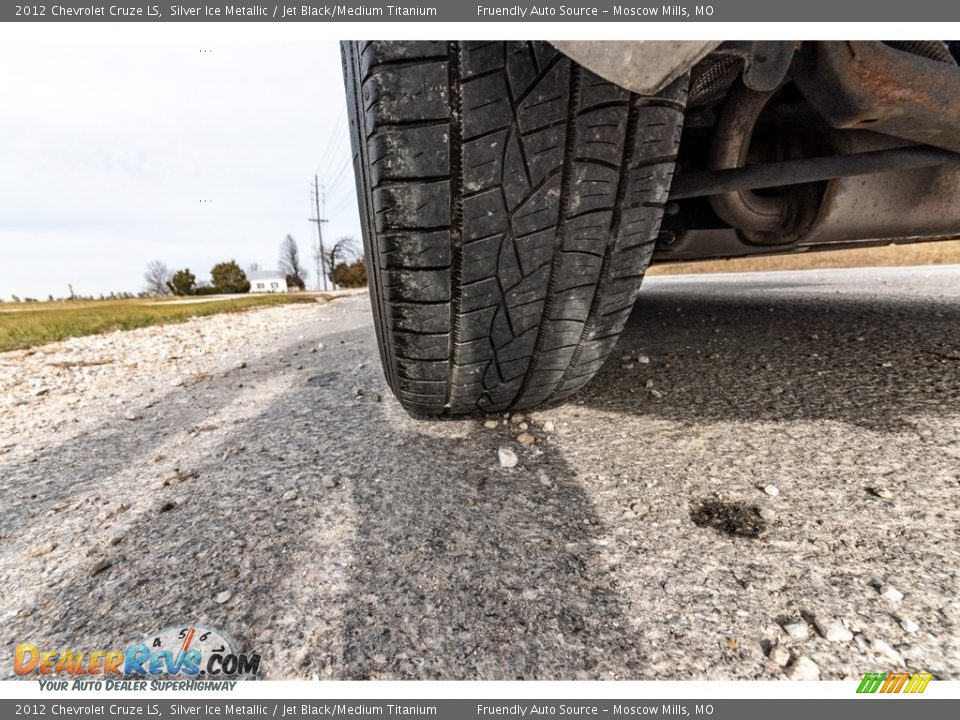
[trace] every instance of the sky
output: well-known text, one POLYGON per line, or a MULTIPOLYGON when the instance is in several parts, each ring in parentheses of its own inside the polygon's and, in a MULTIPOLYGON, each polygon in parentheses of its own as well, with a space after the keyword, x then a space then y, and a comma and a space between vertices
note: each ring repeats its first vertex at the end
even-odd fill
POLYGON ((308 286, 317 282, 311 253, 317 240, 311 196, 314 172, 326 186, 325 241, 351 234, 360 248, 360 235, 338 42, 297 38, 256 40, 248 35, 195 31, 186 36, 174 32, 100 35, 26 33, 7 25, 0 42, 0 299, 67 297, 70 284, 79 296, 143 290, 146 263, 159 259, 173 269, 188 268, 201 280, 208 280, 210 268, 219 261, 234 259, 244 268, 256 262, 264 269, 276 269, 281 241, 289 232, 298 242, 302 259, 310 268, 308 286))

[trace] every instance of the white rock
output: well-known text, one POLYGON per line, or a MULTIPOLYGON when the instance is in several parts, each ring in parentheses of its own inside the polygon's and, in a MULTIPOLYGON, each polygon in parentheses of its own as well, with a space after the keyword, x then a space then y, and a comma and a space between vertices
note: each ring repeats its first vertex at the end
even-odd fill
POLYGON ((525 417, 521 414, 515 414, 510 417, 510 422, 517 425, 521 424, 525 421, 525 417))
POLYGON ((777 518, 776 512, 769 508, 761 508, 759 512, 761 518, 768 522, 774 522, 777 518))
POLYGON ((299 495, 299 490, 293 489, 284 493, 282 497, 282 501, 291 501, 296 499, 299 495))
POLYGON ((495 429, 498 427, 499 423, 495 420, 488 420, 484 422, 484 427, 488 429, 495 429))
POLYGON ((826 618, 814 617, 814 624, 819 634, 827 640, 831 642, 841 643, 848 642, 853 639, 853 634, 838 620, 834 618, 826 618))
POLYGON ((651 389, 650 392, 651 396, 657 399, 659 399, 663 397, 663 393, 655 389, 651 389))
POLYGON ((231 599, 232 595, 231 591, 223 591, 215 596, 215 601, 219 604, 223 604, 227 602, 231 599))
POLYGON ((774 646, 769 652, 768 657, 771 661, 780 666, 784 667, 788 665, 791 656, 789 651, 779 646, 774 646))
POLYGON ((809 636, 809 628, 807 624, 802 622, 786 623, 782 626, 784 631, 792 638, 798 640, 806 640, 809 636))
POLYGON ((765 493, 772 497, 777 497, 779 494, 779 488, 773 485, 768 485, 763 488, 765 493))
POLYGON ((907 617, 902 617, 904 618, 899 618, 898 622, 903 630, 908 633, 912 633, 917 632, 920 628, 919 624, 914 620, 907 617))
POLYGON ((516 466, 518 462, 518 458, 515 452, 508 448, 498 448, 498 457, 501 466, 505 468, 512 468, 516 466))
POLYGON ((818 665, 813 661, 803 656, 796 658, 792 664, 785 670, 786 674, 791 680, 802 681, 811 681, 820 679, 820 671, 818 665))
POLYGON ((650 363, 650 359, 648 356, 640 354, 637 358, 637 362, 641 364, 648 364, 650 363))
POLYGON ((871 650, 875 653, 900 666, 905 666, 905 661, 901 654, 886 642, 879 639, 873 639, 870 644, 871 650))
POLYGON ((548 420, 543 423, 542 428, 544 432, 550 433, 554 432, 555 428, 553 421, 548 420))
POLYGON ((888 584, 880 585, 879 591, 882 596, 893 601, 898 601, 903 600, 904 594, 893 586, 888 584))

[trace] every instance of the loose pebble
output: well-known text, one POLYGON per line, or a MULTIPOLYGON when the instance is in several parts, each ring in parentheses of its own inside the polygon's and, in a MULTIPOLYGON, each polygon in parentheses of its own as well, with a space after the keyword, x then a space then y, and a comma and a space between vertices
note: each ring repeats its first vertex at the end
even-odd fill
POLYGON ((112 558, 106 557, 95 562, 91 568, 90 575, 95 576, 112 566, 114 562, 112 558))
POLYGON ((907 617, 903 617, 898 620, 900 626, 905 632, 909 633, 913 633, 917 632, 920 628, 919 624, 914 620, 907 617))
POLYGON ((791 623, 787 623, 782 626, 784 631, 792 638, 798 640, 806 640, 809 636, 809 628, 807 624, 802 622, 793 622, 791 623))
POLYGON ((505 468, 512 468, 516 466, 518 462, 518 458, 515 452, 508 448, 500 448, 498 451, 498 456, 500 465, 505 468))
POLYGON ((893 586, 888 584, 880 585, 879 591, 880 595, 892 601, 899 601, 904 598, 904 594, 893 586))
POLYGON ((768 485, 764 487, 764 492, 768 495, 772 497, 777 497, 779 494, 779 488, 773 485, 768 485))
POLYGON ((791 680, 800 681, 811 681, 820 679, 820 670, 818 665, 812 660, 804 656, 799 656, 786 668, 785 673, 791 680))
POLYGON ((338 487, 339 481, 333 476, 328 474, 323 476, 321 480, 322 485, 324 488, 331 489, 338 487))
POLYGON ((496 429, 499 425, 498 421, 494 420, 488 420, 484 422, 484 427, 488 429, 496 429))
POLYGON ((287 502, 295 500, 299 497, 299 490, 293 489, 283 493, 282 500, 287 502))
POLYGON ((27 551, 27 555, 34 557, 40 557, 52 553, 57 548, 57 544, 52 542, 47 542, 39 545, 30 547, 27 551))
POLYGON ((791 655, 789 651, 779 646, 773 646, 767 655, 769 659, 779 666, 784 667, 788 665, 791 655))
POLYGON ((554 432, 555 428, 554 421, 548 420, 543 423, 542 428, 544 432, 549 433, 554 432))
POLYGON ((517 441, 524 446, 529 446, 535 443, 535 439, 534 436, 527 432, 524 432, 517 436, 517 441))
POLYGON ((842 624, 842 622, 834 618, 823 618, 819 617, 814 617, 814 625, 819 634, 825 639, 831 642, 842 643, 851 641, 853 638, 853 633, 842 624))
POLYGON ((215 596, 215 602, 219 604, 223 604, 227 602, 231 599, 232 595, 231 591, 222 591, 215 596))
POLYGON ((888 661, 900 666, 904 666, 905 662, 904 658, 897 650, 881 639, 873 639, 870 643, 870 648, 874 653, 888 661))

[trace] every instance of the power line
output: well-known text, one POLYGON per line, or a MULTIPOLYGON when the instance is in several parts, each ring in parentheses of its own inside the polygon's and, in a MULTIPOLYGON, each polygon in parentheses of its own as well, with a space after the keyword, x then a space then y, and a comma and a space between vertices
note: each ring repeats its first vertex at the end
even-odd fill
POLYGON ((329 184, 330 191, 333 192, 339 187, 339 183, 343 177, 346 170, 352 162, 352 156, 348 155, 336 176, 329 184))
POLYGON ((339 198, 336 202, 332 203, 333 206, 329 214, 335 214, 347 205, 347 203, 356 198, 356 190, 353 188, 348 188, 341 198, 339 198))
POLYGON ((335 149, 342 146, 346 137, 346 127, 342 125, 346 115, 345 107, 341 112, 329 137, 326 145, 319 159, 316 172, 319 173, 321 169, 327 165, 329 161, 336 157, 335 153, 335 149))

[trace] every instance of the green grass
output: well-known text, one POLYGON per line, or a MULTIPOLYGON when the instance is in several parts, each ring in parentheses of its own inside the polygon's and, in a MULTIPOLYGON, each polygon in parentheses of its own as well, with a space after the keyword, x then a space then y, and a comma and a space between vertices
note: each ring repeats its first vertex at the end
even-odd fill
POLYGON ((0 352, 31 347, 68 338, 184 321, 193 318, 228 312, 238 312, 253 308, 292 303, 310 303, 318 301, 313 294, 284 294, 280 295, 250 295, 191 304, 174 304, 183 298, 48 302, 40 303, 0 303, 0 352))
POLYGON ((895 245, 853 249, 816 251, 794 254, 763 256, 656 265, 650 268, 647 275, 665 275, 701 273, 771 271, 890 266, 904 266, 960 263, 960 240, 954 240, 902 245, 895 245))

